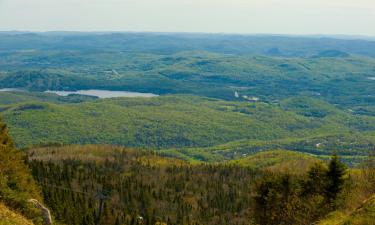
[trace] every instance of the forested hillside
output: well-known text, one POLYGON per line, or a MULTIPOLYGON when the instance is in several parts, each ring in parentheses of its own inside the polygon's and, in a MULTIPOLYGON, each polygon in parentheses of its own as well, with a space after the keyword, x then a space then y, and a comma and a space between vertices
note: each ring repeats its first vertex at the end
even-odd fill
POLYGON ((32 207, 28 201, 30 199, 37 199, 41 200, 39 187, 36 184, 28 168, 25 163, 26 159, 25 154, 17 150, 16 150, 12 139, 8 134, 7 126, 4 124, 0 117, 0 211, 0 224, 9 225, 12 223, 2 223, 3 218, 10 221, 17 220, 22 220, 22 217, 18 216, 14 213, 10 212, 11 209, 29 218, 34 220, 37 224, 41 224, 40 216, 37 210, 32 207))
POLYGON ((53 211, 58 221, 73 225, 77 224, 92 225, 98 220, 103 224, 150 224, 220 224, 301 225, 313 223, 325 218, 327 214, 339 209, 349 210, 360 205, 362 200, 374 193, 368 186, 375 184, 364 172, 354 170, 349 172, 335 155, 327 164, 306 155, 280 151, 256 154, 251 159, 218 164, 193 164, 173 158, 164 157, 156 153, 119 147, 100 145, 76 146, 45 147, 28 150, 30 162, 34 177, 43 188, 43 195, 47 204, 53 211), (102 211, 100 205, 100 201, 104 201, 102 211), (304 169, 299 165, 304 161, 304 169), (255 159, 258 167, 254 168, 255 159))
POLYGON ((356 158, 367 155, 367 151, 373 147, 375 128, 375 118, 370 116, 358 115, 340 109, 323 101, 299 97, 288 99, 279 104, 238 102, 234 102, 190 96, 167 96, 155 98, 123 98, 103 100, 87 99, 75 97, 58 97, 54 95, 46 94, 31 95, 25 97, 25 93, 0 93, 2 113, 9 124, 11 133, 17 140, 17 144, 22 147, 43 144, 98 144, 105 143, 161 150, 166 154, 195 160, 212 161, 219 161, 236 158, 259 151, 277 148, 310 153, 316 155, 330 155, 333 150, 348 157, 348 161, 356 162, 356 158), (78 103, 68 103, 77 100, 78 103))

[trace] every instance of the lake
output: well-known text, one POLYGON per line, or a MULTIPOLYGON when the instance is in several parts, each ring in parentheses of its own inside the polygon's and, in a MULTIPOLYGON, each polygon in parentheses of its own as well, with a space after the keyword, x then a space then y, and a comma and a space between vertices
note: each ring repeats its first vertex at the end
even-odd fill
POLYGON ((45 91, 45 93, 53 93, 62 96, 67 96, 73 94, 85 95, 90 96, 95 96, 101 98, 106 98, 125 97, 155 97, 159 96, 151 93, 148 93, 132 92, 124 91, 119 91, 99 90, 79 90, 77 91, 45 91))
MULTIPOLYGON (((85 95, 89 96, 93 96, 101 98, 105 98, 126 97, 157 97, 158 95, 150 93, 131 92, 125 91, 120 91, 100 90, 88 90, 68 91, 52 91, 48 90, 50 91, 46 91, 43 93, 51 93, 56 94, 60 96, 67 96, 73 94, 85 95)), ((12 92, 19 91, 26 92, 26 90, 14 88, 3 88, 5 89, 0 89, 0 92, 12 92)))
POLYGON ((23 92, 24 90, 16 88, 2 88, 4 89, 0 89, 0 92, 23 92))

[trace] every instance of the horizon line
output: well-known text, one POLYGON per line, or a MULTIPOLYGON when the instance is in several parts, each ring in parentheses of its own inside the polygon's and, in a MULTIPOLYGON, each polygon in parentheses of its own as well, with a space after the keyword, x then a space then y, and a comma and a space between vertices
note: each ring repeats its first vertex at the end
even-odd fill
POLYGON ((320 37, 347 38, 351 39, 356 38, 366 38, 374 40, 375 39, 375 35, 361 34, 341 34, 337 33, 335 34, 313 33, 309 34, 287 33, 266 33, 234 32, 209 32, 187 31, 136 31, 114 30, 106 30, 108 31, 102 30, 37 30, 19 30, 0 30, 0 33, 34 33, 38 34, 49 33, 90 33, 94 34, 95 33, 100 34, 131 33, 138 34, 142 33, 147 34, 193 34, 216 35, 223 35, 246 36, 268 36, 301 37, 311 37, 322 38, 320 37))

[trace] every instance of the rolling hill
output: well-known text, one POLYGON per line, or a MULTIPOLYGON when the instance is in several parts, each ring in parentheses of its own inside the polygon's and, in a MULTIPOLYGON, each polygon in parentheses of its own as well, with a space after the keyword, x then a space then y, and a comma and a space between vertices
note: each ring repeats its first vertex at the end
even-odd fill
POLYGON ((244 100, 243 96, 257 97, 263 101, 272 102, 299 95, 321 98, 330 103, 354 110, 358 107, 367 107, 374 104, 374 55, 371 49, 375 47, 374 41, 332 39, 324 38, 260 36, 185 34, 77 34, 62 33, 58 34, 0 34, 0 88, 23 88, 42 91, 53 90, 100 89, 134 91, 161 94, 190 94, 227 100, 244 100), (240 99, 235 97, 235 92, 239 93, 240 99))
POLYGON ((114 144, 141 148, 158 149, 167 154, 179 154, 205 161, 211 161, 229 159, 263 150, 282 149, 305 152, 317 155, 330 155, 334 149, 342 155, 353 156, 366 155, 374 140, 373 133, 375 129, 375 119, 370 116, 362 116, 354 115, 322 101, 308 98, 294 98, 286 100, 281 104, 234 102, 190 96, 166 96, 154 98, 85 99, 79 98, 78 104, 67 101, 77 97, 58 97, 48 94, 36 94, 26 97, 21 93, 6 94, 0 93, 0 95, 11 96, 6 102, 2 101, 2 114, 9 125, 11 134, 17 139, 17 145, 21 147, 50 144, 114 144), (14 99, 15 104, 10 104, 9 99, 14 99))

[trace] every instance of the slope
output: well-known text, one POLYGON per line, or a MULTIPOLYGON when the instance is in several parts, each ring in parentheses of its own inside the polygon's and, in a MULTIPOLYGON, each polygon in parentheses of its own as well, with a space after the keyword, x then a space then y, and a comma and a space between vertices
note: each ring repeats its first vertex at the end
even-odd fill
MULTIPOLYGON (((25 163, 25 157, 23 153, 15 149, 13 141, 8 134, 7 126, 0 120, 0 204, 4 204, 13 210, 16 210, 25 216, 32 219, 39 219, 35 209, 27 202, 31 198, 41 199, 40 194, 40 190, 33 179, 29 170, 25 163)), ((3 210, 7 213, 6 209, 3 210)))
POLYGON ((349 214, 338 212, 331 213, 326 219, 318 223, 318 225, 371 225, 375 224, 375 196, 372 197, 364 202, 362 206, 353 212, 349 214))
POLYGON ((0 225, 33 225, 33 223, 25 218, 21 215, 11 210, 2 204, 0 202, 0 225))

